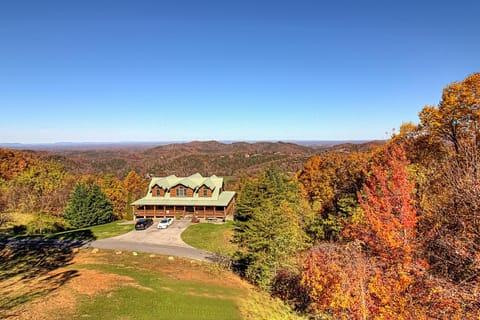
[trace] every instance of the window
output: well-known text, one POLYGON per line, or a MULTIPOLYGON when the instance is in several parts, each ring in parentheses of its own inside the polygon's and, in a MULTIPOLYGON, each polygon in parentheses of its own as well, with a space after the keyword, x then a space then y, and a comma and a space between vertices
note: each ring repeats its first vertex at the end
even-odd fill
POLYGON ((160 196, 161 194, 161 189, 157 187, 156 190, 156 196, 160 196))
POLYGON ((176 189, 176 196, 179 197, 184 197, 186 196, 186 192, 185 188, 181 187, 180 187, 176 189))
POLYGON ((208 188, 203 188, 202 191, 202 197, 208 197, 208 188))

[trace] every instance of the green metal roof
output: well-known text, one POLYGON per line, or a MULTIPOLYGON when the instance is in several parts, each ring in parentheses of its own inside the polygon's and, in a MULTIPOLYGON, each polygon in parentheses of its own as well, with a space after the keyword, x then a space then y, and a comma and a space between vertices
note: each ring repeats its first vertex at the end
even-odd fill
POLYGON ((214 175, 209 177, 202 177, 198 172, 188 177, 177 177, 173 175, 166 177, 156 177, 152 178, 149 188, 150 191, 155 184, 164 189, 167 190, 180 184, 195 190, 203 185, 205 185, 212 190, 219 190, 223 185, 223 178, 214 175))
POLYGON ((205 198, 201 197, 197 198, 189 197, 175 197, 169 198, 163 197, 145 197, 135 201, 130 205, 137 205, 135 206, 144 205, 171 205, 184 206, 182 205, 191 206, 227 206, 232 199, 235 195, 235 192, 231 191, 223 191, 217 199, 205 198))
POLYGON ((226 206, 235 195, 235 192, 229 191, 220 192, 223 186, 223 178, 213 175, 209 177, 202 177, 198 172, 188 177, 176 177, 174 174, 166 177, 155 177, 151 179, 147 195, 143 198, 135 201, 130 205, 185 205, 226 206), (194 190, 194 197, 170 197, 169 190, 178 185, 182 185, 190 188, 194 190), (207 186, 212 192, 212 196, 207 198, 205 197, 198 197, 197 190, 203 185, 207 186), (152 196, 152 188, 157 185, 167 191, 164 196, 152 196))

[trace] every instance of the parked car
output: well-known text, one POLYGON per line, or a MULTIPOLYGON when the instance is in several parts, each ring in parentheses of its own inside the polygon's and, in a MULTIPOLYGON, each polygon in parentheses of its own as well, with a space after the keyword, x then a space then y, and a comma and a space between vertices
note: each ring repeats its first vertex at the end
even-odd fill
POLYGON ((135 227, 136 230, 144 230, 151 226, 153 224, 153 220, 149 218, 145 218, 147 219, 140 219, 136 222, 135 227))
POLYGON ((173 218, 166 218, 162 219, 159 223, 157 227, 159 229, 165 229, 173 223, 173 218))

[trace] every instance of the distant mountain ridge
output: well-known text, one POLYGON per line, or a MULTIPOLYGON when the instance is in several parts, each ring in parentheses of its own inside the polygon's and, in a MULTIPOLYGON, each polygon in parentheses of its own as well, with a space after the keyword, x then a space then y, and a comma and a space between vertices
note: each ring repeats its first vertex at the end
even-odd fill
POLYGON ((278 142, 283 143, 288 143, 305 146, 314 147, 320 147, 331 146, 349 143, 356 144, 363 144, 372 140, 286 140, 278 141, 274 140, 270 141, 258 141, 254 140, 248 141, 238 141, 234 140, 218 141, 211 140, 213 141, 152 141, 114 142, 65 142, 43 143, 0 143, 1 148, 24 150, 45 150, 49 151, 62 150, 77 150, 102 149, 129 148, 133 147, 138 148, 144 148, 168 145, 180 145, 192 143, 209 143, 214 142, 225 145, 236 144, 274 143, 278 142))
POLYGON ((169 152, 173 151, 177 152, 218 153, 253 152, 274 152, 297 153, 312 153, 312 148, 293 143, 279 142, 255 142, 251 143, 245 142, 240 142, 224 143, 216 141, 193 141, 193 142, 177 144, 170 144, 149 149, 149 152, 153 152, 157 151, 162 152, 169 152))
POLYGON ((29 158, 37 156, 44 160, 52 160, 62 163, 69 171, 80 174, 113 174, 119 177, 125 177, 129 171, 134 170, 146 177, 153 176, 166 176, 172 174, 179 176, 187 176, 197 172, 205 176, 213 174, 220 176, 238 176, 255 173, 269 165, 274 164, 287 172, 294 173, 301 169, 305 163, 312 155, 332 151, 338 152, 363 151, 385 142, 377 141, 362 143, 345 143, 336 145, 308 146, 287 142, 232 142, 226 143, 215 141, 194 141, 186 143, 177 143, 161 145, 123 145, 109 146, 97 145, 93 148, 65 149, 54 149, 46 151, 14 151, 19 154, 28 153, 29 158))

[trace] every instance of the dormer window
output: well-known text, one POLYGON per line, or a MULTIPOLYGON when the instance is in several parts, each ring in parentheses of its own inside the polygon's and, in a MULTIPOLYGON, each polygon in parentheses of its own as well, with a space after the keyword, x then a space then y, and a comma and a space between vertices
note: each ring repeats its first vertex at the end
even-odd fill
POLYGON ((156 190, 156 196, 160 196, 161 194, 161 189, 157 187, 156 190))
POLYGON ((186 195, 186 191, 184 187, 180 187, 176 189, 176 196, 179 197, 185 197, 186 195))
POLYGON ((208 188, 203 188, 202 191, 202 197, 208 197, 208 188))

